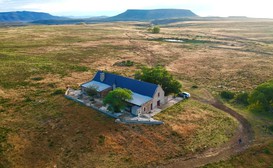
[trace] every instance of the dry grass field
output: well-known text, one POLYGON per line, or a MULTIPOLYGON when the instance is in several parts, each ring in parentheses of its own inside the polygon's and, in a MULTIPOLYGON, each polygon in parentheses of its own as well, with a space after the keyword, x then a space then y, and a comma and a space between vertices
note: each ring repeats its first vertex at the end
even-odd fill
MULTIPOLYGON (((226 114, 212 107, 193 100, 183 102, 168 109, 157 116, 166 123, 160 126, 132 125, 116 124, 114 120, 85 107, 64 98, 62 94, 67 86, 74 87, 90 79, 97 69, 114 71, 127 76, 133 76, 134 72, 142 65, 163 65, 182 82, 184 89, 191 91, 202 98, 211 98, 211 94, 221 90, 248 91, 263 82, 273 78, 273 21, 265 20, 248 20, 242 21, 184 22, 161 26, 161 34, 152 34, 147 32, 148 23, 113 23, 82 25, 41 26, 7 27, 0 28, 0 144, 0 167, 142 167, 164 163, 168 163, 170 159, 201 152, 209 148, 221 146, 232 136, 238 124, 235 120, 226 114), (129 67, 112 66, 115 62, 130 60, 135 62, 135 66, 129 67), (164 38, 181 39, 183 43, 165 42, 164 38), (199 87, 194 90, 190 88, 194 85, 199 87)), ((269 131, 259 134, 267 139, 273 136, 269 131)), ((250 116, 242 109, 242 114, 254 122, 255 116, 250 116)), ((271 119, 260 117, 260 123, 265 121, 272 125, 271 119)), ((262 132, 259 124, 255 132, 262 132)), ((242 162, 248 157, 242 157, 242 162)))

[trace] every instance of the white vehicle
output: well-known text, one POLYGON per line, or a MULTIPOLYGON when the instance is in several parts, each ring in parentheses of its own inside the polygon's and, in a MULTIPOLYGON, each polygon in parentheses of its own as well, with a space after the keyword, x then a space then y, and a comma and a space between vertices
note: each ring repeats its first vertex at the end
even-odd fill
POLYGON ((191 97, 190 93, 186 92, 181 92, 183 93, 179 93, 178 96, 183 98, 187 98, 186 99, 191 97))

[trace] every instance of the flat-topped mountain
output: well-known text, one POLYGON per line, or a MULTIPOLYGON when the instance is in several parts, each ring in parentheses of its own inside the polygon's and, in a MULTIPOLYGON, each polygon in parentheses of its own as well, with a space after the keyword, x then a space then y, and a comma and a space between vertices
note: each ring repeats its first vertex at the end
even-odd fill
POLYGON ((131 9, 112 17, 95 17, 78 19, 72 18, 61 17, 50 15, 52 14, 37 12, 24 11, 10 12, 0 12, 0 22, 30 22, 36 24, 78 24, 83 22, 86 23, 110 22, 115 21, 146 21, 166 19, 181 18, 185 18, 198 17, 196 14, 189 10, 183 9, 163 9, 145 10, 131 9))
POLYGON ((51 15, 47 13, 37 12, 21 11, 17 11, 15 12, 0 12, 0 22, 28 22, 40 20, 49 20, 64 19, 61 17, 59 17, 51 15))
POLYGON ((135 21, 150 20, 161 19, 172 18, 191 17, 197 17, 197 15, 190 10, 182 9, 163 9, 145 10, 130 9, 126 11, 125 12, 113 17, 108 18, 107 20, 118 21, 135 21))

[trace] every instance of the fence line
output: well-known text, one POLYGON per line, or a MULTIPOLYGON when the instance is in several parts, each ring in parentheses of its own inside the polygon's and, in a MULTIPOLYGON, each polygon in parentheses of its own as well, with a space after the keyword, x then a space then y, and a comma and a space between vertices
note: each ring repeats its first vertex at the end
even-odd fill
MULTIPOLYGON (((86 107, 89 107, 94 110, 99 111, 99 112, 104 114, 110 117, 117 119, 119 117, 115 115, 110 113, 110 112, 105 111, 98 108, 94 106, 91 105, 86 107)), ((65 95, 66 98, 77 102, 81 104, 86 106, 86 104, 82 101, 80 101, 80 100, 67 95, 65 95)))

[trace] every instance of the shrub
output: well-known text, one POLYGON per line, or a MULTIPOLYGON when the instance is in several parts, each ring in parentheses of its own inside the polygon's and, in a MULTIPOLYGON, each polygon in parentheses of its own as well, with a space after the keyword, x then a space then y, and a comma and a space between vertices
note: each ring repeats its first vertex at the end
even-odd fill
POLYGON ((158 26, 154 26, 152 29, 152 33, 157 33, 155 34, 160 33, 160 27, 158 26))
POLYGON ((89 68, 85 66, 81 66, 75 65, 70 67, 72 68, 71 69, 77 72, 85 72, 89 70, 89 68))
POLYGON ((220 94, 221 98, 225 99, 226 100, 230 100, 234 98, 235 94, 233 92, 227 91, 222 91, 220 94))
POLYGON ((155 66, 157 67, 147 68, 149 67, 144 67, 139 71, 135 73, 135 78, 143 81, 153 83, 161 86, 164 91, 166 95, 168 95, 172 93, 177 94, 180 92, 182 86, 179 81, 176 80, 173 75, 170 74, 164 67, 160 66, 155 66))
POLYGON ((147 29, 149 32, 156 33, 160 33, 160 27, 158 26, 152 26, 154 27, 150 27, 147 29))
POLYGON ((266 149, 263 149, 263 153, 267 154, 271 154, 270 150, 268 148, 264 148, 266 149))
POLYGON ((199 88, 198 87, 197 85, 194 85, 190 88, 195 89, 199 88))
POLYGON ((25 96, 24 102, 31 102, 33 100, 31 98, 27 96, 26 98, 25 96))
POLYGON ((54 142, 50 139, 48 141, 48 147, 53 147, 54 146, 54 142))
POLYGON ((105 136, 101 135, 99 137, 99 144, 104 144, 105 140, 105 136))
POLYGON ((254 90, 250 95, 248 100, 250 105, 250 110, 256 112, 273 112, 273 81, 271 81, 260 85, 256 88, 254 90))
POLYGON ((63 91, 65 90, 60 89, 58 89, 54 91, 51 95, 58 95, 66 93, 63 91))
POLYGON ((268 127, 269 131, 273 133, 273 125, 271 125, 268 127))
POLYGON ((45 79, 42 77, 34 77, 32 78, 31 79, 31 80, 38 81, 45 79))
MULTIPOLYGON (((7 143, 7 137, 10 130, 6 128, 2 127, 0 127, 0 157, 3 153, 3 152, 7 150, 7 145, 3 145, 6 143, 7 143)), ((0 166, 1 168, 1 163, 0 166)))
POLYGON ((134 62, 129 60, 125 61, 117 62, 113 65, 116 66, 124 66, 129 67, 134 65, 134 62))
POLYGON ((237 104, 242 104, 240 105, 248 106, 249 104, 248 100, 249 94, 247 93, 240 93, 236 95, 234 99, 234 102, 237 104))
POLYGON ((54 83, 50 83, 46 86, 53 88, 56 88, 56 84, 54 83))

